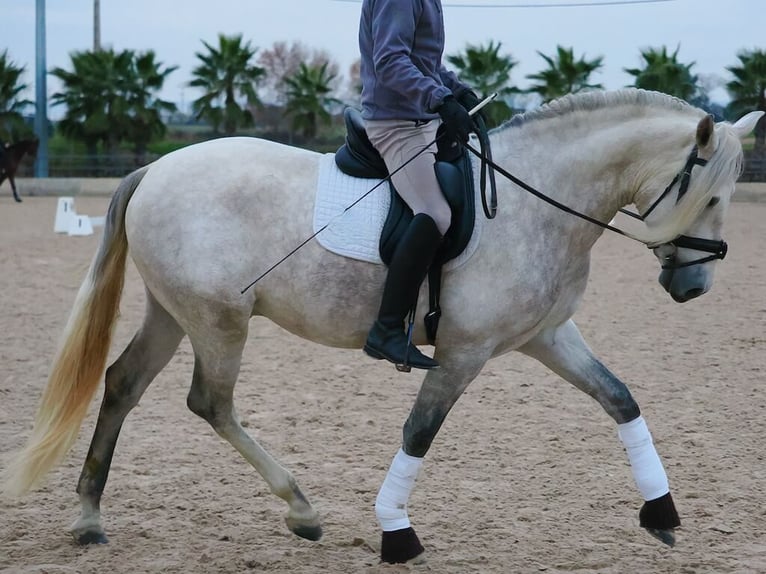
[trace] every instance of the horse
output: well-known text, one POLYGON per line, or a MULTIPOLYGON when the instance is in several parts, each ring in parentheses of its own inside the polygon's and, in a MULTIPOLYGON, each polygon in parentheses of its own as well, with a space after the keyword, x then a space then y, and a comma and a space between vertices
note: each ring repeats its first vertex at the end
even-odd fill
MULTIPOLYGON (((233 396, 251 317, 263 316, 299 337, 333 347, 361 349, 377 309, 385 274, 385 266, 337 255, 311 239, 312 215, 320 154, 260 139, 236 137, 199 143, 171 153, 125 177, 112 196, 101 241, 77 295, 28 442, 10 464, 3 482, 6 493, 19 495, 34 487, 69 452, 103 375, 106 385, 93 437, 77 486, 82 511, 70 529, 79 545, 108 542, 99 507, 122 422, 187 335, 194 350, 194 367, 186 405, 238 451, 287 504, 286 525, 297 536, 316 541, 323 535, 320 518, 291 473, 245 431, 236 415, 233 396), (117 360, 104 371, 119 307, 128 252, 145 284, 146 308, 142 325, 117 360), (242 288, 291 249, 295 252, 250 289, 242 288)), ((640 408, 627 387, 593 354, 572 318, 586 288, 591 249, 605 228, 550 206, 502 177, 496 185, 502 205, 495 218, 483 224, 479 246, 463 264, 445 272, 441 298, 443 314, 433 354, 441 367, 427 372, 403 428, 403 438, 377 496, 375 510, 382 531, 381 560, 390 563, 419 561, 425 551, 409 520, 407 503, 427 452, 451 408, 489 360, 513 350, 534 358, 598 402, 617 427, 642 499, 638 524, 670 546, 679 522, 666 474, 640 408)), ((515 117, 489 132, 495 164, 511 169, 516 177, 591 220, 610 221, 622 207, 632 205, 646 218, 627 234, 652 248, 663 269, 659 283, 676 302, 700 297, 711 288, 716 261, 726 250, 705 257, 704 242, 720 244, 723 221, 743 163, 741 139, 752 130, 761 113, 753 112, 735 123, 716 122, 703 111, 664 94, 630 89, 570 95, 515 117), (700 243, 678 242, 683 233, 700 243)), ((418 321, 413 334, 415 344, 425 344, 425 329, 418 321)), ((360 365, 371 359, 359 353, 360 365)))
POLYGON ((10 144, 0 146, 0 186, 8 178, 12 189, 13 196, 16 202, 23 202, 18 194, 15 183, 15 174, 22 160, 25 155, 36 156, 39 144, 39 139, 26 139, 10 144))

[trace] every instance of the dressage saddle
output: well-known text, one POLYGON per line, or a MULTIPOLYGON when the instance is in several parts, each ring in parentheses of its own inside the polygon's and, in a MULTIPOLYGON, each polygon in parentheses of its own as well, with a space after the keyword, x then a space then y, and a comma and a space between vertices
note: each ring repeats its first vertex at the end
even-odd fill
MULTIPOLYGON (((435 171, 442 191, 451 209, 451 224, 429 270, 429 311, 425 320, 427 336, 430 343, 434 343, 440 315, 439 299, 442 267, 444 263, 460 255, 468 244, 473 233, 475 218, 475 202, 472 167, 469 155, 465 151, 454 161, 436 161, 435 171)), ((353 177, 381 179, 388 177, 388 170, 382 158, 368 138, 360 112, 353 108, 346 108, 344 115, 346 127, 346 141, 335 154, 336 166, 344 173, 353 177)), ((413 213, 399 195, 391 181, 389 181, 391 198, 389 210, 384 224, 379 243, 379 254, 384 263, 389 264, 399 240, 413 218, 413 213)))

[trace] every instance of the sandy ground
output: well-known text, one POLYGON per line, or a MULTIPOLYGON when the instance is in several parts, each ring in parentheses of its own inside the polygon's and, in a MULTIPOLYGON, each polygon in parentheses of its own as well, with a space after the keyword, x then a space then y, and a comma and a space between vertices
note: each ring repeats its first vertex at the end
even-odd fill
MULTIPOLYGON (((766 424, 763 377, 766 366, 766 264, 766 204, 733 204, 727 229, 730 250, 710 294, 684 305, 674 304, 656 282, 658 267, 649 251, 619 236, 607 235, 595 246, 592 278, 577 322, 597 354, 631 387, 649 423, 668 472, 683 524, 675 549, 665 548, 637 526, 640 502, 614 425, 596 403, 529 359, 513 353, 489 363, 453 410, 430 452, 410 504, 410 516, 427 549, 429 562, 419 567, 378 565, 379 536, 373 509, 376 492, 400 440, 402 426, 420 383, 420 374, 404 375, 355 351, 328 349, 304 342, 259 319, 254 323, 237 392, 239 414, 249 428, 293 473, 322 516, 325 536, 318 544, 296 538, 283 525, 284 503, 269 493, 262 479, 202 421, 186 410, 185 399, 193 368, 187 342, 151 387, 122 430, 101 510, 111 544, 80 549, 71 540, 67 529, 80 512, 75 487, 93 428, 98 400, 94 402, 75 448, 42 488, 19 501, 0 500, 0 573, 217 573, 244 572, 325 573, 426 572, 449 573, 766 573, 766 469, 763 446, 766 424)), ((0 466, 27 436, 56 342, 100 235, 72 238, 52 233, 56 198, 28 198, 19 206, 2 193, 0 215, 0 466)), ((112 358, 122 350, 138 325, 144 308, 139 275, 130 267, 112 358)), ((77 199, 77 211, 103 216, 106 198, 77 199)))

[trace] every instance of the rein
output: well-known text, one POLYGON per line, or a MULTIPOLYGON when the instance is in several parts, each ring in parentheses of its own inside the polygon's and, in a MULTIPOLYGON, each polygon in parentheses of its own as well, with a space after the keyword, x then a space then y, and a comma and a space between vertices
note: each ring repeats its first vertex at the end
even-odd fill
MULTIPOLYGON (((479 152, 468 143, 464 146, 482 162, 482 184, 484 180, 485 165, 491 167, 490 174, 495 170, 507 179, 531 194, 558 209, 595 225, 639 242, 652 249, 647 243, 633 237, 621 230, 567 206, 546 195, 512 174, 495 163, 489 154, 485 154, 484 145, 479 152)), ((711 254, 707 256, 683 263, 676 263, 673 255, 665 258, 666 263, 662 263, 662 269, 677 269, 725 258, 728 250, 727 242, 720 240, 713 240, 685 235, 681 235, 668 243, 678 248, 686 248, 711 254)), ((709 161, 698 157, 698 149, 695 145, 689 155, 684 167, 673 179, 663 192, 642 216, 621 208, 619 211, 643 222, 663 199, 667 197, 675 186, 680 182, 676 203, 683 197, 688 190, 691 178, 692 168, 696 165, 705 166, 709 161)), ((494 191, 494 178, 491 178, 493 207, 496 211, 496 197, 494 191)), ((482 199, 487 217, 492 218, 487 211, 483 184, 482 186, 482 199)))

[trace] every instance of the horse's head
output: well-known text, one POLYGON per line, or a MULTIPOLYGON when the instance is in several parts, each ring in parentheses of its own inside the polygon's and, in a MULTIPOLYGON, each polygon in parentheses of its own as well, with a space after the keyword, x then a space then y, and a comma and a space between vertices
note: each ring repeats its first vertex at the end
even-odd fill
MULTIPOLYGON (((714 124, 710 116, 704 117, 697 126, 694 147, 690 152, 682 169, 645 212, 645 217, 657 207, 658 227, 666 227, 666 232, 675 228, 675 240, 655 242, 654 253, 662 265, 659 282, 676 302, 685 302, 706 293, 712 287, 715 260, 725 257, 727 247, 722 238, 723 222, 742 167, 742 155, 741 140, 753 130, 764 112, 751 112, 734 124, 724 123, 714 124)), ((646 217, 647 224, 652 228, 652 217, 646 217)))

